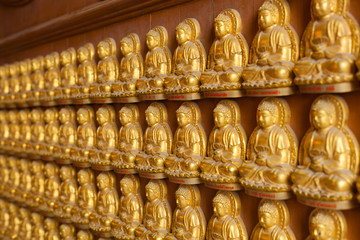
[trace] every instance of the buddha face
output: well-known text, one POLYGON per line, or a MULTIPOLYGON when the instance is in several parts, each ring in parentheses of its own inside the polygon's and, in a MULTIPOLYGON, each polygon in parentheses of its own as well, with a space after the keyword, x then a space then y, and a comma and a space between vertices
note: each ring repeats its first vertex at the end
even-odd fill
POLYGON ((218 21, 220 20, 216 21, 215 22, 215 32, 217 37, 220 38, 224 37, 226 35, 230 32, 229 27, 231 26, 227 26, 225 22, 223 21, 218 21))
POLYGON ((32 63, 31 61, 32 65, 32 70, 34 71, 40 69, 40 63, 38 59, 32 59, 32 63))
POLYGON ((262 227, 266 229, 271 228, 271 227, 276 225, 276 216, 274 216, 270 213, 268 211, 264 211, 260 210, 259 213, 259 222, 262 227))
POLYGON ((223 203, 217 202, 213 202, 213 210, 215 215, 219 217, 225 216, 226 215, 228 210, 225 207, 223 203))
POLYGON ((68 110, 66 109, 61 109, 59 115, 59 119, 61 123, 65 123, 69 121, 70 119, 70 114, 68 110))
POLYGON ((64 65, 69 64, 71 61, 71 56, 69 51, 63 51, 60 56, 61 64, 64 65))
POLYGON ((44 118, 45 116, 45 121, 48 122, 49 122, 53 121, 54 117, 54 112, 51 110, 49 109, 45 111, 45 115, 44 118))
POLYGON ((158 196, 157 197, 157 192, 155 188, 153 187, 146 187, 146 196, 149 201, 151 201, 155 200, 158 196))
POLYGON ((77 180, 80 185, 81 185, 85 184, 89 182, 89 177, 86 171, 82 171, 80 170, 77 176, 77 180))
POLYGON ((180 44, 181 45, 190 40, 190 33, 187 33, 183 28, 180 28, 176 29, 176 37, 178 44, 180 44))
POLYGON ((190 205, 190 203, 189 199, 185 198, 183 195, 179 194, 177 194, 176 197, 176 203, 179 208, 181 208, 181 209, 186 207, 190 205))
POLYGON ((41 172, 41 165, 37 162, 32 162, 32 171, 33 173, 37 173, 41 172))
POLYGON ((88 50, 84 47, 80 47, 77 52, 77 57, 79 61, 79 62, 83 62, 87 60, 89 58, 89 54, 88 50))
POLYGON ((97 178, 97 184, 98 188, 102 190, 108 187, 109 185, 109 180, 107 176, 103 175, 99 175, 97 178))
POLYGON ((176 113, 178 125, 181 127, 183 127, 191 123, 191 119, 187 114, 180 112, 178 113, 176 113))
POLYGON ((335 6, 335 0, 314 0, 312 4, 313 12, 313 13, 316 17, 321 18, 326 16, 333 12, 334 12, 335 6))
POLYGON ((314 240, 325 240, 332 239, 333 236, 334 226, 327 226, 327 224, 322 222, 319 222, 315 220, 315 221, 312 222, 309 227, 310 234, 314 240))
POLYGON ((105 42, 107 41, 103 41, 99 43, 97 49, 98 54, 101 59, 103 59, 108 56, 110 56, 110 47, 109 43, 105 42))
POLYGON ((144 115, 146 116, 146 120, 147 124, 151 127, 155 125, 155 124, 159 122, 159 118, 154 114, 150 112, 148 112, 144 115))
POLYGON ((48 55, 45 57, 45 64, 47 69, 50 69, 54 64, 53 65, 53 60, 52 56, 48 55))
POLYGON ((154 37, 156 36, 148 35, 146 37, 146 41, 147 47, 151 50, 152 50, 158 46, 159 46, 159 39, 157 38, 154 37))
POLYGON ((79 109, 77 113, 77 120, 79 124, 83 124, 87 122, 88 120, 88 115, 85 109, 79 109))
POLYGON ((10 75, 13 76, 17 73, 17 69, 15 68, 17 68, 17 64, 15 63, 13 64, 11 64, 9 68, 10 75))
POLYGON ((132 190, 132 186, 130 186, 130 184, 126 181, 121 181, 120 184, 120 189, 123 195, 127 195, 132 192, 133 188, 132 190))
POLYGON ((90 234, 82 230, 80 230, 77 234, 77 239, 80 240, 87 240, 91 239, 90 235, 88 235, 90 234))
POLYGON ((272 26, 277 23, 277 21, 275 15, 273 14, 268 10, 264 10, 260 12, 258 18, 258 23, 261 29, 266 29, 272 26))
POLYGON ((214 122, 216 127, 221 128, 227 125, 228 124, 229 124, 230 119, 227 117, 225 113, 221 112, 214 112, 214 122))
POLYGON ((97 111, 97 114, 96 115, 98 123, 101 125, 106 124, 104 123, 108 122, 108 117, 109 119, 108 115, 110 115, 105 113, 107 112, 103 111, 97 111))
POLYGON ((27 73, 27 66, 25 61, 22 61, 22 63, 21 61, 19 65, 20 71, 23 75, 26 71, 27 73))
POLYGON ((28 115, 26 111, 20 111, 18 115, 19 116, 19 120, 24 123, 25 122, 28 120, 28 115))
POLYGON ((265 129, 275 124, 276 116, 275 116, 269 112, 271 111, 265 110, 260 110, 258 113, 257 118, 258 116, 258 123, 261 128, 265 129))
POLYGON ((72 234, 71 227, 69 225, 63 224, 60 227, 60 235, 62 238, 63 240, 65 237, 69 237, 73 235, 72 234))
POLYGON ((70 168, 64 167, 66 168, 61 168, 60 171, 60 177, 63 181, 69 179, 70 179, 71 175, 71 171, 70 168))
POLYGON ((49 165, 47 164, 45 168, 45 173, 47 177, 49 177, 55 175, 55 169, 53 165, 49 164, 49 165))
POLYGON ((48 218, 47 217, 44 221, 44 227, 46 231, 48 231, 52 230, 56 228, 56 224, 55 220, 48 218))
POLYGON ((321 130, 319 129, 324 129, 332 125, 332 117, 323 109, 313 109, 311 112, 311 116, 314 127, 316 129, 321 130))
POLYGON ((119 119, 121 123, 123 126, 128 124, 132 122, 132 118, 131 114, 128 114, 130 113, 124 111, 120 111, 119 115, 119 119))
POLYGON ((133 44, 127 41, 122 41, 120 46, 122 54, 125 56, 129 55, 133 50, 133 44))

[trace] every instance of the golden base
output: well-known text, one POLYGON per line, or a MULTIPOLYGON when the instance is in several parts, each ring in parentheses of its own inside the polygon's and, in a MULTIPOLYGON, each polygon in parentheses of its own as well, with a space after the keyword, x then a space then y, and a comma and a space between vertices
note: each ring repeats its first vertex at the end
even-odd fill
POLYGON ((133 103, 140 102, 140 99, 138 97, 134 96, 130 97, 119 97, 113 98, 113 102, 116 103, 133 103))
POLYGON ((121 174, 136 174, 137 172, 137 170, 135 169, 114 169, 114 172, 121 174))
POLYGON ((91 103, 100 103, 98 104, 107 103, 111 103, 113 102, 112 98, 93 98, 92 100, 91 98, 91 103))
POLYGON ((68 99, 62 99, 60 100, 56 100, 57 105, 68 105, 72 104, 72 100, 68 99))
POLYGON ((37 101, 30 101, 32 102, 28 102, 28 105, 31 107, 36 107, 41 105, 41 103, 37 101))
POLYGON ((209 91, 203 92, 204 97, 207 98, 238 98, 244 96, 243 91, 239 90, 226 90, 224 91, 209 91))
POLYGON ((166 95, 168 100, 175 101, 181 101, 196 100, 201 99, 201 97, 200 93, 183 93, 178 94, 172 94, 166 95))
POLYGON ((275 200, 284 200, 291 199, 292 197, 292 193, 290 192, 268 192, 256 190, 250 189, 245 189, 245 193, 248 195, 255 197, 268 199, 275 200))
POLYGON ((109 171, 113 170, 113 167, 109 165, 91 165, 91 168, 95 170, 102 171, 109 171))
POLYGON ((165 94, 146 94, 142 95, 139 95, 140 100, 143 101, 161 100, 163 100, 167 99, 165 94))
POLYGON ((305 205, 318 208, 330 209, 337 210, 343 210, 350 209, 354 208, 358 206, 358 204, 355 200, 341 201, 324 201, 311 199, 300 196, 297 196, 297 201, 305 205))
POLYGON ((205 182, 205 186, 210 188, 218 190, 233 191, 237 191, 242 189, 242 188, 241 184, 237 183, 215 183, 205 182))
POLYGON ((82 162, 73 162, 73 165, 77 167, 83 168, 87 168, 91 166, 91 164, 90 163, 82 162))
POLYGON ((359 87, 357 82, 347 82, 345 83, 323 84, 306 85, 302 85, 298 86, 301 94, 302 93, 314 94, 321 93, 339 93, 350 92, 355 90, 359 87))
POLYGON ((54 161, 54 158, 50 156, 42 156, 41 159, 45 161, 54 161))
POLYGON ((56 106, 56 102, 54 101, 45 101, 40 103, 42 104, 40 105, 47 107, 56 106))
POLYGON ((296 93, 296 88, 294 87, 284 87, 282 88, 268 88, 250 89, 246 89, 246 94, 247 96, 258 97, 278 96, 285 96, 292 95, 296 93))
POLYGON ((180 178, 168 177, 170 182, 176 183, 179 184, 185 184, 189 185, 194 184, 201 184, 202 182, 200 178, 199 177, 195 178, 180 178))
POLYGON ((73 99, 72 102, 74 104, 90 104, 92 102, 91 99, 86 98, 84 99, 73 99))
POLYGON ((139 176, 144 178, 153 179, 164 179, 168 177, 164 174, 166 173, 151 173, 143 172, 139 172, 139 176))
POLYGON ((69 165, 73 162, 71 160, 65 159, 58 159, 54 161, 58 164, 67 165, 69 165))

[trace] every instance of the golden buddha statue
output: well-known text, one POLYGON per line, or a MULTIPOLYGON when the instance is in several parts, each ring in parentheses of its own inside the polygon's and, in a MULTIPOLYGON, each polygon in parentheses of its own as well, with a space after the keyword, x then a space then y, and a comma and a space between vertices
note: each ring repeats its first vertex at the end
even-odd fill
POLYGON ((54 214, 55 208, 56 203, 59 201, 60 191, 59 167, 54 163, 47 163, 45 166, 45 177, 46 177, 44 189, 44 199, 43 203, 40 207, 40 209, 48 215, 51 216, 54 214))
POLYGON ((153 102, 145 111, 145 115, 148 126, 145 132, 144 137, 144 152, 138 153, 136 160, 136 168, 138 172, 145 174, 144 176, 152 176, 156 176, 153 178, 165 178, 164 171, 164 164, 167 156, 171 153, 173 136, 170 128, 168 124, 168 115, 167 110, 164 104, 156 102, 153 102), (147 173, 152 173, 149 175, 147 173))
POLYGON ((121 108, 119 112, 119 119, 122 126, 120 127, 118 137, 118 149, 111 153, 111 163, 115 170, 120 172, 127 173, 135 171, 135 162, 137 153, 143 149, 143 133, 139 121, 139 108, 135 105, 127 104, 121 108), (125 168, 125 172, 121 171, 125 168))
POLYGON ((19 73, 20 69, 19 66, 19 62, 15 62, 9 65, 9 76, 10 74, 9 83, 9 92, 7 98, 7 102, 10 106, 16 100, 16 96, 19 94, 21 86, 20 83, 19 73))
POLYGON ((27 95, 28 101, 30 104, 35 105, 39 104, 40 98, 44 95, 45 83, 45 79, 44 66, 45 64, 43 56, 39 56, 37 57, 32 59, 31 63, 32 69, 31 79, 32 83, 32 92, 27 95))
POLYGON ((143 76, 144 72, 143 59, 140 52, 140 41, 138 36, 136 33, 132 33, 124 37, 120 42, 120 46, 123 57, 120 63, 120 73, 119 80, 115 79, 111 86, 112 90, 112 97, 131 97, 135 96, 136 92, 136 80, 143 76))
POLYGON ((40 100, 47 102, 47 105, 53 105, 53 103, 55 95, 55 88, 56 90, 60 86, 61 82, 60 63, 60 57, 58 53, 54 52, 45 56, 45 69, 46 67, 45 76, 45 93, 41 95, 44 97, 40 100))
POLYGON ((8 202, 3 199, 0 198, 0 237, 4 237, 9 226, 9 219, 10 217, 8 209, 8 202))
POLYGON ((81 230, 77 232, 76 239, 79 240, 93 240, 93 238, 94 238, 92 233, 88 230, 81 230))
POLYGON ((83 167, 87 167, 90 165, 89 160, 89 155, 90 151, 96 147, 96 130, 94 112, 93 108, 90 106, 84 106, 79 108, 77 112, 77 121, 78 125, 77 130, 77 146, 73 149, 72 156, 72 161, 76 166, 83 167))
POLYGON ((215 125, 210 134, 208 142, 207 157, 201 163, 201 179, 209 183, 231 184, 235 188, 232 190, 237 190, 241 187, 238 186, 239 176, 239 168, 245 158, 247 137, 245 132, 241 125, 240 120, 241 120, 239 107, 234 101, 228 100, 224 100, 219 102, 213 111, 214 121, 215 125))
POLYGON ((46 218, 44 221, 45 239, 50 240, 60 240, 61 238, 60 239, 59 229, 59 225, 58 221, 54 218, 46 218))
POLYGON ((250 137, 247 148, 247 156, 239 171, 241 177, 240 182, 247 189, 256 190, 268 192, 279 193, 277 199, 286 199, 291 197, 291 181, 290 176, 297 164, 298 141, 296 136, 289 124, 291 112, 289 106, 285 100, 271 97, 262 100, 259 105, 257 111, 257 125, 250 137))
POLYGON ((172 234, 168 234, 165 239, 168 240, 173 240, 177 239, 182 240, 192 239, 203 240, 205 239, 206 229, 206 221, 205 216, 200 206, 200 193, 199 189, 195 186, 187 185, 180 185, 178 189, 175 194, 176 199, 177 207, 174 212, 173 216, 172 229, 172 234))
POLYGON ((38 158, 41 156, 37 154, 39 153, 42 145, 43 145, 45 137, 45 133, 44 114, 42 109, 40 108, 33 108, 31 111, 30 117, 32 122, 31 129, 31 133, 32 135, 30 144, 29 153, 31 154, 31 158, 38 158))
MULTIPOLYGON (((323 95, 316 98, 311 107, 310 114, 310 119, 311 127, 306 133, 302 139, 299 154, 299 164, 291 176, 293 182, 292 191, 300 198, 315 200, 328 201, 337 203, 350 201, 353 197, 352 189, 359 169, 359 146, 357 141, 353 134, 347 125, 348 114, 348 107, 345 101, 338 96, 330 95, 323 95)), ((344 204, 338 208, 348 208, 352 206, 344 204)))
POLYGON ((59 218, 65 222, 71 222, 71 211, 74 206, 76 206, 78 195, 78 189, 76 179, 76 170, 71 166, 65 165, 60 168, 60 173, 59 175, 61 180, 59 197, 57 202, 55 202, 54 210, 54 214, 59 218))
POLYGON ((8 119, 7 117, 8 115, 6 110, 0 110, 0 145, 1 151, 5 150, 6 145, 10 136, 8 119))
POLYGON ((347 225, 346 220, 344 216, 341 211, 330 210, 315 208, 311 213, 309 219, 309 229, 310 235, 305 240, 344 240, 348 239, 347 236, 347 225))
POLYGON ((6 102, 6 100, 10 90, 9 87, 9 65, 7 64, 0 66, 0 100, 1 104, 5 104, 6 102))
POLYGON ((67 164, 71 163, 71 153, 74 148, 76 148, 77 134, 76 118, 76 114, 74 108, 70 106, 62 107, 59 113, 60 126, 59 131, 59 145, 55 146, 54 150, 56 154, 56 158, 60 161, 57 162, 64 164, 67 164))
POLYGON ((205 157, 206 149, 206 137, 205 132, 201 124, 201 113, 197 104, 192 102, 185 102, 178 108, 176 112, 178 127, 174 135, 173 155, 172 153, 166 158, 165 165, 165 172, 168 177, 173 178, 189 178, 194 179, 194 182, 188 184, 199 183, 200 170, 199 167, 201 160, 205 157))
POLYGON ((19 137, 17 145, 16 150, 21 156, 25 156, 29 147, 30 147, 31 137, 32 137, 31 130, 30 111, 27 109, 20 109, 17 116, 19 123, 19 129, 20 137, 19 137))
POLYGON ((95 209, 97 201, 97 193, 94 179, 94 175, 91 169, 87 168, 86 169, 82 169, 78 171, 77 177, 77 181, 79 185, 77 192, 78 192, 78 197, 76 206, 73 206, 71 213, 71 220, 79 226, 81 225, 82 228, 88 227, 89 221, 89 217, 91 213, 95 212, 95 209))
POLYGON ((359 47, 357 43, 359 38, 359 27, 355 19, 348 11, 348 1, 332 0, 311 0, 312 19, 308 25, 303 35, 300 45, 300 60, 296 62, 294 69, 296 77, 294 81, 296 85, 327 84, 331 84, 348 83, 354 80, 355 65, 354 63, 359 51, 359 47))
POLYGON ((155 239, 160 240, 164 238, 170 231, 171 227, 171 221, 172 217, 171 208, 167 199, 167 186, 165 180, 156 180, 152 179, 145 187, 147 201, 144 208, 144 215, 143 224, 138 227, 135 232, 136 239, 155 239))
POLYGON ((242 77, 244 80, 242 86, 247 89, 266 88, 281 88, 291 86, 293 77, 292 70, 294 66, 294 62, 298 59, 299 51, 299 38, 296 32, 290 24, 290 8, 288 2, 285 0, 266 0, 258 10, 258 21, 259 29, 252 43, 250 54, 250 64, 243 70, 242 77))
POLYGON ((241 33, 242 24, 240 15, 238 11, 234 9, 225 9, 214 19, 214 25, 216 38, 210 49, 208 57, 208 69, 203 72, 200 79, 201 83, 200 89, 205 92, 207 91, 222 90, 238 90, 241 86, 240 80, 241 74, 248 61, 248 54, 249 50, 246 40, 241 33))
POLYGON ((117 239, 135 239, 135 231, 142 222, 143 218, 143 211, 144 205, 140 193, 140 182, 138 177, 134 175, 125 175, 120 182, 120 189, 122 194, 119 201, 119 217, 113 220, 112 225, 112 235, 117 239))
MULTIPOLYGON (((173 74, 166 76, 164 83, 165 87, 164 91, 167 95, 171 94, 198 93, 199 89, 201 72, 204 71, 206 63, 206 52, 200 40, 200 35, 201 31, 199 22, 194 18, 187 18, 176 27, 176 37, 178 44, 173 56, 173 66, 174 64, 173 74)), ((200 97, 198 96, 193 99, 200 97)))
POLYGON ((117 53, 115 40, 112 38, 107 38, 100 42, 97 46, 97 52, 100 59, 97 65, 97 82, 90 84, 90 89, 91 97, 94 98, 110 97, 111 91, 111 86, 110 82, 119 80, 119 64, 118 60, 116 56, 117 53))
POLYGON ((19 207, 14 203, 9 203, 8 206, 10 219, 9 217, 9 226, 6 232, 6 236, 10 237, 8 238, 11 239, 18 239, 19 236, 18 236, 20 229, 21 224, 21 220, 19 216, 19 207))
POLYGON ((31 213, 28 209, 24 208, 20 208, 19 211, 19 216, 20 224, 19 228, 18 239, 25 240, 32 240, 32 227, 30 215, 31 213))
POLYGON ((20 172, 18 168, 19 164, 19 159, 15 157, 8 157, 8 166, 10 171, 9 172, 9 177, 7 189, 7 198, 12 201, 15 200, 18 194, 18 191, 20 183, 20 172))
POLYGON ((248 240, 248 235, 245 226, 242 219, 240 215, 240 211, 241 205, 240 198, 238 194, 234 192, 224 191, 218 191, 216 195, 213 200, 213 207, 214 213, 210 219, 208 223, 206 235, 206 240, 216 240, 220 239, 227 240, 233 239, 248 240))
POLYGON ((45 240, 45 233, 44 224, 43 226, 44 219, 42 215, 36 212, 32 212, 31 215, 32 233, 32 240, 45 240))
POLYGON ((45 177, 43 173, 44 166, 43 162, 39 161, 32 161, 31 164, 31 171, 32 175, 31 184, 32 185, 30 198, 29 201, 29 206, 32 208, 37 209, 39 206, 41 202, 43 202, 44 198, 45 184, 45 177))
MULTIPOLYGON (((145 60, 145 72, 144 76, 137 80, 136 85, 136 91, 140 96, 145 95, 155 94, 156 96, 149 98, 149 100, 157 100, 164 99, 162 95, 164 91, 164 81, 165 77, 171 73, 171 53, 168 47, 168 33, 166 29, 162 26, 157 26, 152 29, 147 33, 146 38, 146 44, 149 50, 146 55, 145 60)), ((146 96, 142 98, 147 99, 146 96)))
POLYGON ((9 137, 10 137, 7 143, 7 148, 10 152, 14 152, 16 149, 16 142, 17 144, 20 138, 20 127, 17 115, 18 115, 18 111, 16 110, 10 110, 7 112, 8 116, 7 114, 9 125, 9 137))
POLYGON ((118 145, 118 133, 117 126, 115 122, 115 111, 113 107, 109 105, 104 105, 98 109, 96 113, 96 118, 99 125, 98 126, 96 136, 97 148, 90 150, 89 155, 89 160, 92 165, 93 169, 104 170, 112 170, 110 159, 112 151, 115 151, 118 145))
MULTIPOLYGON (((78 78, 77 82, 77 86, 72 86, 71 91, 75 99, 88 99, 90 92, 90 85, 97 83, 97 71, 95 59, 95 51, 94 47, 92 43, 87 43, 80 47, 77 51, 77 58, 79 63, 77 71, 78 78)), ((91 103, 89 102, 83 102, 84 103, 91 103)))
POLYGON ((64 240, 74 240, 76 239, 75 234, 75 227, 73 225, 69 224, 61 224, 59 228, 60 236, 61 239, 64 240))
POLYGON ((259 221, 253 230, 250 239, 253 240, 296 240, 295 236, 293 232, 289 226, 289 211, 284 201, 274 200, 262 199, 259 204, 258 211, 258 217, 259 221))
POLYGON ((56 96, 57 100, 62 100, 58 103, 65 104, 69 104, 72 102, 70 101, 73 96, 71 94, 71 88, 77 85, 78 78, 77 71, 77 57, 76 50, 73 48, 69 48, 69 49, 62 51, 60 55, 61 68, 60 73, 61 78, 61 82, 60 86, 56 89, 56 96))
POLYGON ((16 193, 17 194, 16 198, 17 202, 22 203, 20 204, 26 205, 29 199, 30 199, 32 184, 31 179, 32 181, 32 175, 30 170, 31 166, 31 164, 30 160, 26 159, 21 159, 18 161, 19 177, 19 182, 18 189, 16 193))
POLYGON ((32 61, 30 59, 26 59, 24 60, 19 62, 19 71, 20 75, 19 79, 20 83, 20 87, 18 95, 16 96, 16 100, 18 103, 25 104, 27 101, 27 97, 29 93, 31 93, 32 88, 31 69, 31 65, 32 61))
POLYGON ((59 131, 60 125, 58 119, 58 110, 55 108, 47 108, 44 113, 44 119, 46 123, 45 126, 45 130, 46 134, 44 137, 44 143, 42 147, 41 145, 41 149, 40 154, 44 160, 52 160, 52 155, 57 154, 55 153, 54 152, 54 147, 59 144, 59 131))
POLYGON ((96 207, 96 211, 90 214, 89 219, 89 225, 91 229, 102 234, 104 236, 111 237, 111 223, 116 217, 118 213, 119 205, 119 199, 118 194, 116 190, 115 175, 111 172, 101 172, 97 177, 97 183, 98 191, 96 207))
POLYGON ((9 182, 9 178, 10 170, 8 166, 8 157, 5 155, 0 155, 0 175, 2 176, 2 180, 0 183, 0 196, 3 197, 6 195, 9 182))

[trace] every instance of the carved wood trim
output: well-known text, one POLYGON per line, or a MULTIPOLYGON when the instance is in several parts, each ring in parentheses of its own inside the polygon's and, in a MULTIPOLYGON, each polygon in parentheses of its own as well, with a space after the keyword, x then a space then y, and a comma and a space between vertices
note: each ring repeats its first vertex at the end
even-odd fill
POLYGON ((86 32, 115 23, 170 7, 183 3, 191 1, 192 0, 108 0, 92 4, 84 8, 61 16, 48 21, 26 29, 6 37, 0 40, 0 57, 2 57, 47 43, 71 36, 86 32))

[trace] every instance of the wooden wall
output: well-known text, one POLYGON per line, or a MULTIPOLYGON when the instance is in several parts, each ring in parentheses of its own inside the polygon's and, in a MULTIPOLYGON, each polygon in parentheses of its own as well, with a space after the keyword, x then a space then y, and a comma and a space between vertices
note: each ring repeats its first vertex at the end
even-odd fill
MULTIPOLYGON (((91 42, 95 45, 106 37, 112 37, 117 41, 118 47, 120 39, 133 31, 140 36, 143 57, 147 50, 145 44, 145 34, 154 26, 161 25, 167 28, 169 35, 169 47, 172 52, 176 48, 175 27, 182 20, 189 17, 194 17, 198 19, 201 25, 201 40, 207 52, 214 38, 213 27, 213 20, 220 11, 227 8, 234 8, 240 12, 243 24, 242 32, 250 45, 257 30, 257 10, 264 0, 126 0, 109 0, 105 1, 87 0, 34 0, 27 5, 18 8, 0 7, 0 64, 47 54, 53 51, 61 51, 69 47, 77 48, 87 42, 91 42)), ((309 126, 309 108, 316 95, 303 95, 297 94, 284 98, 288 101, 292 112, 291 125, 300 141, 309 126)), ((286 201, 290 212, 292 229, 298 239, 305 239, 308 234, 308 217, 312 208, 300 204, 294 199, 286 201)), ((291 8, 291 22, 300 37, 310 19, 310 0, 289 0, 291 8)), ((256 108, 261 99, 257 98, 244 97, 235 100, 240 106, 242 117, 242 122, 248 137, 256 125, 256 108)), ((260 199, 249 197, 242 191, 240 195, 242 204, 241 213, 248 231, 250 235, 257 222, 257 206, 260 199)), ((359 92, 341 94, 350 106, 349 126, 360 141, 360 127, 358 123, 360 116, 360 112, 357 108, 360 102, 359 92)), ((219 99, 205 99, 196 101, 201 106, 203 125, 208 135, 213 127, 212 111, 219 99)), ((360 233, 359 223, 360 215, 360 207, 352 210, 343 211, 349 227, 349 240, 359 239, 360 233)), ((203 197, 201 205, 208 221, 212 213, 212 204, 211 200, 217 191, 199 185, 203 197)), ((181 102, 164 101, 168 108, 170 126, 174 132, 176 128, 176 120, 175 111, 181 102)), ((360 1, 352 0, 350 11, 360 22, 360 1)), ((174 193, 178 185, 168 182, 169 194, 169 200, 173 209, 175 208, 174 193)), ((139 102, 141 124, 144 130, 146 127, 144 111, 150 102, 139 102)), ((148 180, 141 179, 142 193, 145 200, 144 187, 148 180)), ((123 104, 115 104, 116 109, 120 109, 123 104)))

